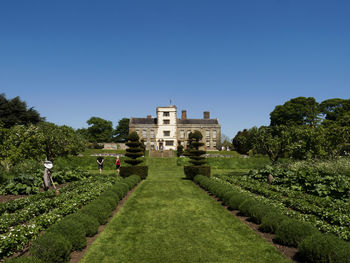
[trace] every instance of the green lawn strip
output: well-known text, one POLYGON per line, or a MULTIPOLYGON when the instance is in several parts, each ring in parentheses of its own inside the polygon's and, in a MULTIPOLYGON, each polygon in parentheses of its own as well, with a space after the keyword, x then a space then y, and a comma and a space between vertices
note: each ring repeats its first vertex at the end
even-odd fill
POLYGON ((107 226, 87 252, 81 262, 228 262, 290 262, 272 246, 235 218, 214 200, 206 194, 191 181, 183 180, 183 171, 181 167, 177 167, 175 159, 149 159, 150 170, 149 178, 141 183, 127 202, 107 226))

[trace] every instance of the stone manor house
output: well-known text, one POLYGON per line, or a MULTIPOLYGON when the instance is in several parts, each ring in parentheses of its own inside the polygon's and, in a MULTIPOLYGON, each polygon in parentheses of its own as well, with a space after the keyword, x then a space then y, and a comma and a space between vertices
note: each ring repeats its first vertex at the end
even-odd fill
POLYGON ((148 150, 176 150, 179 143, 186 148, 189 133, 198 130, 202 133, 203 137, 202 141, 205 143, 206 150, 216 150, 216 142, 220 139, 221 131, 221 127, 217 119, 210 119, 210 112, 206 111, 203 114, 203 119, 188 119, 186 110, 182 110, 181 118, 177 118, 177 106, 169 106, 167 107, 156 107, 156 113, 157 115, 155 119, 150 115, 145 118, 130 118, 129 127, 129 132, 136 131, 140 137, 143 139, 148 150))

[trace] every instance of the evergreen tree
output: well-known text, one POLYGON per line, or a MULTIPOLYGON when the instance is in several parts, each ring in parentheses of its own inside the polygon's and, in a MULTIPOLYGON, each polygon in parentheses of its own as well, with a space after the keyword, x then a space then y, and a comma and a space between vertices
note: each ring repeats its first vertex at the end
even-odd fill
POLYGON ((200 166, 205 164, 206 162, 205 157, 201 156, 207 152, 203 150, 199 150, 199 148, 205 144, 201 142, 201 141, 203 137, 201 133, 202 132, 196 131, 190 133, 189 136, 189 140, 188 144, 187 153, 186 155, 190 158, 190 163, 196 166, 200 166))
POLYGON ((126 150, 126 154, 125 155, 130 159, 126 159, 125 162, 129 164, 134 166, 139 164, 143 161, 136 158, 143 156, 143 150, 140 140, 139 142, 139 137, 137 133, 135 132, 131 132, 127 138, 127 140, 128 140, 126 144, 128 147, 126 150))
POLYGON ((177 157, 179 157, 183 155, 183 148, 184 148, 179 142, 179 145, 177 147, 177 157))

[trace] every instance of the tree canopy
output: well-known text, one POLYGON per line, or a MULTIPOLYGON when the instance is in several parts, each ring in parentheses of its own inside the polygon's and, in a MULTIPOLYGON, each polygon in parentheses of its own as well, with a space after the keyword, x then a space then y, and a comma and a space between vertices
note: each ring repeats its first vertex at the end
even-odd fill
POLYGON ((113 138, 113 126, 111 121, 106 120, 99 117, 91 117, 87 122, 89 126, 87 130, 88 131, 89 141, 92 142, 111 142, 113 138))
POLYGON ((127 118, 123 118, 120 120, 119 121, 114 133, 115 137, 114 138, 115 142, 124 142, 126 141, 129 134, 129 121, 131 121, 127 118))
POLYGON ((45 119, 32 107, 28 109, 26 102, 21 100, 18 96, 12 99, 8 100, 4 94, 0 94, 0 120, 3 124, 3 127, 7 128, 11 128, 12 126, 19 125, 37 124, 45 119))

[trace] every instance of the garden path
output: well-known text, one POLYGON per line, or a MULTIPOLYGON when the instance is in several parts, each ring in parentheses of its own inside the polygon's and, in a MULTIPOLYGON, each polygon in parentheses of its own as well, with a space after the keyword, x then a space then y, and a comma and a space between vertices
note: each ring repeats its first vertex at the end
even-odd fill
POLYGON ((80 262, 162 262, 253 262, 290 262, 271 245, 234 217, 226 210, 191 181, 184 179, 183 167, 177 166, 175 158, 148 158, 149 177, 139 185, 132 195, 95 241, 80 262))

